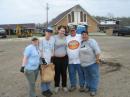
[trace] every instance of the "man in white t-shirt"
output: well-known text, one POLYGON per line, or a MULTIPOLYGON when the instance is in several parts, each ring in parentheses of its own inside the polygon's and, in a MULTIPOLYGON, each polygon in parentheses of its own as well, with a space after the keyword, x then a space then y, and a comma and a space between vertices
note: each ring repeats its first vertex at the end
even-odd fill
MULTIPOLYGON (((45 33, 45 37, 40 41, 40 46, 39 46, 41 53, 41 57, 45 59, 45 61, 47 64, 51 63, 51 57, 53 56, 54 52, 54 38, 52 36, 52 32, 54 32, 50 29, 47 29, 45 33)), ((52 93, 50 90, 50 83, 43 83, 42 81, 41 86, 42 94, 47 97, 49 97, 53 94, 52 93)))
POLYGON ((69 60, 69 67, 68 65, 69 71, 69 75, 71 87, 70 86, 70 91, 74 91, 76 89, 77 83, 76 72, 78 72, 79 83, 80 87, 80 91, 83 91, 84 89, 84 83, 85 83, 82 70, 80 63, 79 52, 80 47, 81 43, 81 36, 80 34, 76 34, 76 32, 75 28, 71 28, 71 35, 67 36, 66 41, 67 39, 67 52, 69 60))

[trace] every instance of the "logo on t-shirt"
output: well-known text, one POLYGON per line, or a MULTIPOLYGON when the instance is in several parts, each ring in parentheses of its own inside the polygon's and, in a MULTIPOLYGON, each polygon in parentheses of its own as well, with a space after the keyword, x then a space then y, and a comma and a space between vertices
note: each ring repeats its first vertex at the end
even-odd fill
POLYGON ((68 44, 68 48, 73 50, 78 48, 80 44, 78 41, 74 40, 70 41, 68 44))

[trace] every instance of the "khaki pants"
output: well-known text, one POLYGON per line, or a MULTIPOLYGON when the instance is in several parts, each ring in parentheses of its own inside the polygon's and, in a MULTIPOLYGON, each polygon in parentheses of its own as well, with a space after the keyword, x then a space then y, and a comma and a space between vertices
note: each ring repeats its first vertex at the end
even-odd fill
POLYGON ((25 70, 25 75, 28 81, 29 85, 29 97, 36 97, 35 89, 35 85, 37 78, 38 74, 38 70, 25 70))

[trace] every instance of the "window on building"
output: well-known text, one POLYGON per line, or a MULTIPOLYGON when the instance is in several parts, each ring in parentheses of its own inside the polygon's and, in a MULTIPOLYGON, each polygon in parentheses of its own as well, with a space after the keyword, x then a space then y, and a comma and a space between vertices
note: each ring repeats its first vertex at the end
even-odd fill
POLYGON ((84 16, 84 22, 86 22, 86 18, 87 18, 85 13, 84 16))
POLYGON ((72 11, 71 15, 72 13, 72 22, 74 22, 74 11, 72 11))
POLYGON ((83 22, 83 12, 81 10, 80 15, 80 22, 83 22))
POLYGON ((68 22, 71 23, 71 16, 72 15, 68 14, 68 22))

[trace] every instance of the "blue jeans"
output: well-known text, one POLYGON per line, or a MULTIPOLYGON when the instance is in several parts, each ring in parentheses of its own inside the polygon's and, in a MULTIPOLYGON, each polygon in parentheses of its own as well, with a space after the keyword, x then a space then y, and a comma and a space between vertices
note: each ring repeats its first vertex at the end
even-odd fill
POLYGON ((83 67, 82 67, 84 74, 85 80, 86 88, 89 88, 90 91, 92 91, 96 92, 98 87, 100 74, 99 73, 99 65, 95 63, 96 64, 89 65, 91 66, 83 67))
POLYGON ((78 72, 79 84, 81 87, 84 86, 85 82, 83 74, 82 68, 80 64, 69 64, 68 68, 69 70, 69 75, 71 87, 72 86, 76 87, 77 82, 76 73, 77 72, 78 72))
POLYGON ((43 83, 42 81, 41 86, 41 91, 43 92, 49 90, 50 90, 50 83, 43 83))

